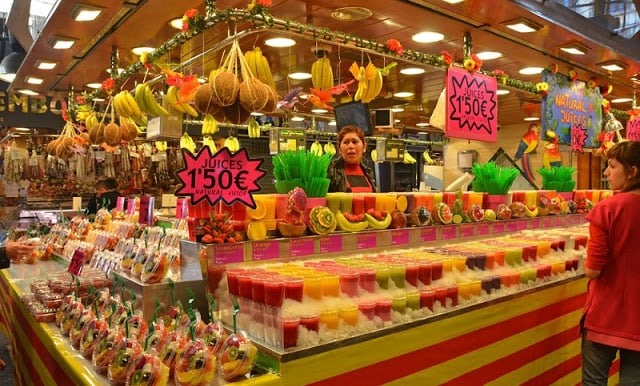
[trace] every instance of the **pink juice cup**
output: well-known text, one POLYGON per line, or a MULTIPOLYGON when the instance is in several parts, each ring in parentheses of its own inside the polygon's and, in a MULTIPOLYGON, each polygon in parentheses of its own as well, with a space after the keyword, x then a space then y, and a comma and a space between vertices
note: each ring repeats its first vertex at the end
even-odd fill
POLYGON ((301 318, 286 318, 281 321, 282 331, 282 336, 283 348, 285 349, 297 346, 298 334, 298 327, 301 322, 301 318))
POLYGON ((435 289, 434 301, 438 301, 441 305, 442 307, 446 307, 447 289, 448 288, 440 287, 435 289))
POLYGON ((262 304, 265 302, 265 285, 266 277, 253 277, 251 284, 251 293, 252 293, 251 297, 253 301, 262 304))
POLYGON ((428 262, 421 262, 418 266, 418 280, 424 285, 430 285, 432 280, 432 265, 428 262))
POLYGON ((376 194, 368 194, 364 195, 364 210, 365 212, 371 209, 377 210, 376 209, 376 205, 377 199, 376 194))
POLYGON ((276 278, 271 278, 264 281, 264 301, 267 306, 276 307, 281 307, 284 299, 285 288, 285 284, 284 280, 276 278))
POLYGON ((376 314, 376 302, 372 301, 363 301, 358 304, 358 307, 361 313, 370 320, 373 320, 373 318, 376 314))
POLYGON ((372 268, 364 268, 359 271, 359 284, 362 289, 370 293, 376 292, 376 270, 372 268))
POLYGON ((419 274, 419 268, 420 268, 419 264, 408 264, 406 267, 405 274, 405 278, 408 283, 413 286, 416 287, 418 286, 419 274))
POLYGON ((285 298, 297 301, 302 303, 303 297, 303 291, 304 279, 295 277, 297 278, 287 278, 285 282, 285 298))
POLYGON ((358 295, 358 289, 360 276, 357 271, 345 271, 339 273, 340 283, 340 288, 341 292, 350 297, 354 297, 358 295))
POLYGON ((244 269, 228 269, 226 273, 229 294, 238 297, 239 295, 238 282, 239 284, 239 275, 247 271, 244 269))
POLYGON ((360 194, 354 194, 352 197, 352 204, 351 213, 358 215, 360 214, 364 214, 366 210, 365 207, 365 196, 364 196, 360 194))
POLYGON ((238 275, 238 295, 239 297, 251 300, 252 298, 252 276, 247 272, 238 275))
POLYGON ((420 296, 420 307, 423 308, 427 308, 432 311, 433 309, 433 305, 435 297, 435 291, 433 290, 421 290, 420 292, 419 290, 420 296))
POLYGON ((458 286, 454 285, 447 288, 447 298, 451 299, 452 303, 452 306, 457 306, 459 303, 458 290, 458 286))
POLYGON ((444 266, 442 261, 435 261, 431 263, 432 273, 432 281, 438 280, 442 278, 444 269, 444 266))
POLYGON ((393 301, 390 299, 377 299, 375 307, 375 312, 376 316, 380 317, 384 321, 391 321, 391 314, 393 301))
POLYGON ((300 325, 306 328, 306 329, 310 331, 314 331, 319 332, 320 316, 319 314, 310 314, 308 315, 302 315, 300 318, 300 325))

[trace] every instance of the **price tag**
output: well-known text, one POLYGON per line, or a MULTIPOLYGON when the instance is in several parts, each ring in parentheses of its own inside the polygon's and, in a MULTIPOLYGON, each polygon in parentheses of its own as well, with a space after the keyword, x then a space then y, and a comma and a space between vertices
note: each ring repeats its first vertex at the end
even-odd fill
POLYGON ((290 256, 293 257, 306 256, 314 254, 314 238, 302 238, 300 239, 296 238, 291 239, 289 244, 290 248, 290 256))
POLYGON ((267 260, 281 257, 280 256, 279 245, 279 241, 261 241, 259 242, 253 242, 252 259, 256 261, 267 260))
POLYGON ((526 219, 519 219, 521 220, 517 220, 517 229, 520 231, 525 230, 527 229, 527 225, 528 223, 526 219))
POLYGON ((428 242, 435 241, 436 239, 436 228, 432 227, 424 227, 420 229, 420 241, 423 242, 428 242))
POLYGON ((326 236, 322 236, 319 241, 320 247, 320 253, 328 253, 343 252, 343 235, 328 235, 326 236))
POLYGON ((540 227, 540 219, 538 218, 532 218, 530 221, 530 228, 533 229, 539 229, 540 227))
POLYGON ((392 230, 391 237, 392 245, 407 245, 409 242, 409 230, 407 229, 399 229, 395 230, 392 230))
POLYGON ((356 236, 356 248, 359 249, 367 249, 374 248, 377 246, 375 233, 357 233, 356 236))
POLYGON ((147 196, 140 196, 139 219, 138 223, 149 225, 149 226, 153 225, 153 216, 155 197, 147 196))
POLYGON ((72 274, 79 276, 81 275, 84 265, 85 259, 85 254, 81 249, 76 249, 73 254, 69 265, 67 270, 72 274))
POLYGON ((505 222, 496 222, 492 224, 492 234, 496 235, 499 234, 503 234, 505 231, 505 222))
POLYGON ((519 220, 510 220, 512 221, 508 221, 506 225, 507 232, 511 233, 516 232, 519 230, 519 226, 518 224, 519 220))
POLYGON ((460 226, 460 229, 461 237, 473 237, 475 234, 475 225, 469 224, 465 224, 460 226))
POLYGON ((551 227, 551 218, 547 217, 543 217, 542 219, 541 217, 541 227, 543 228, 547 228, 551 227))
POLYGON ((557 217, 553 218, 553 222, 554 226, 559 227, 565 226, 565 220, 564 216, 555 216, 557 217))
POLYGON ((490 227, 489 224, 478 224, 476 228, 476 233, 479 237, 480 236, 488 235, 490 231, 490 227))
POLYGON ((443 240, 448 240, 453 239, 457 237, 457 230, 458 226, 456 225, 445 225, 440 228, 441 230, 441 237, 439 237, 443 240))
POLYGON ((196 204, 203 200, 207 200, 212 205, 221 200, 229 206, 236 201, 243 202, 252 208, 256 207, 252 194, 260 190, 257 181, 267 173, 259 169, 264 159, 253 160, 249 158, 247 150, 243 149, 232 155, 225 146, 213 156, 206 145, 195 156, 186 150, 182 150, 186 167, 176 173, 182 185, 174 195, 189 196, 192 204, 196 204))
POLYGON ((214 246, 213 253, 215 264, 221 264, 238 263, 244 261, 244 243, 230 243, 228 244, 218 244, 214 246))

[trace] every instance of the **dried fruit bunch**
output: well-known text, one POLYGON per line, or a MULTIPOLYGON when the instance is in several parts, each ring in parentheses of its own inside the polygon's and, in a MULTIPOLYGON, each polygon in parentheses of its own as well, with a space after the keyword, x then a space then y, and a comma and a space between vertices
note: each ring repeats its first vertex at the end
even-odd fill
POLYGON ((230 218, 230 214, 227 212, 211 212, 209 219, 201 219, 200 222, 204 233, 201 239, 202 243, 208 244, 215 243, 232 243, 245 240, 242 233, 235 230, 230 218))

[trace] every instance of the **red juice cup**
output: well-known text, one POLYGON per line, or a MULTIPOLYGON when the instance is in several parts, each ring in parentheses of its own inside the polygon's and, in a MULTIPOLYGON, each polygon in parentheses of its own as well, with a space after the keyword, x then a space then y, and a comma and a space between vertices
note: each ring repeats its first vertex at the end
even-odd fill
POLYGON ((384 321, 391 321, 392 299, 378 299, 375 304, 375 314, 379 317, 384 321))
POLYGON ((364 210, 365 212, 371 209, 376 210, 376 195, 374 194, 368 194, 364 195, 364 210))
POLYGON ((372 301, 363 301, 358 304, 358 307, 360 311, 367 319, 372 320, 376 313, 376 302, 372 301))
POLYGON ((360 276, 357 271, 346 271, 344 272, 340 272, 340 286, 341 292, 345 294, 350 297, 355 297, 358 293, 359 280, 360 276))
POLYGON ((434 301, 438 301, 440 303, 442 307, 446 307, 446 301, 447 295, 448 293, 447 288, 441 287, 435 289, 434 300, 434 301))
POLYGON ((448 298, 452 300, 452 306, 456 306, 459 304, 458 293, 459 292, 458 287, 455 285, 447 288, 447 298, 448 298))
POLYGON ((301 322, 301 318, 286 318, 281 321, 282 327, 282 334, 283 338, 282 340, 284 349, 285 349, 297 346, 298 334, 298 327, 301 322))
POLYGON ((320 318, 319 314, 311 314, 307 315, 304 315, 300 316, 300 319, 299 324, 307 329, 307 330, 312 331, 318 332, 319 330, 320 318))
POLYGON ((227 282, 229 294, 238 297, 239 295, 239 287, 238 289, 239 281, 239 275, 247 271, 244 269, 230 269, 226 271, 227 282))
POLYGON ((252 298, 252 276, 247 272, 238 275, 238 295, 239 297, 251 300, 252 298))
POLYGON ((285 298, 297 301, 302 303, 303 297, 303 291, 304 279, 296 277, 292 277, 285 280, 285 298))
POLYGON ((359 284, 362 289, 370 293, 375 292, 376 288, 376 270, 371 268, 365 268, 360 270, 359 271, 359 284))
POLYGON ((433 281, 441 279, 443 275, 443 270, 444 270, 442 261, 435 261, 431 263, 432 275, 431 277, 433 281))
POLYGON ((409 264, 406 266, 405 275, 405 280, 411 285, 415 287, 419 286, 418 285, 419 273, 420 266, 417 264, 409 264))
POLYGON ((432 280, 432 265, 428 262, 421 262, 418 267, 418 278, 421 283, 425 285, 430 285, 432 280))
POLYGON ((275 197, 275 217, 278 219, 285 219, 287 211, 287 205, 288 195, 286 194, 276 194, 275 197))
POLYGON ((276 307, 281 307, 284 299, 285 285, 285 281, 277 278, 270 278, 264 281, 264 301, 267 306, 276 307))
POLYGON ((253 301, 264 305, 265 299, 265 284, 266 278, 261 276, 257 276, 252 279, 251 284, 251 293, 252 293, 251 297, 253 301))
POLYGON ((433 290, 421 290, 420 293, 420 307, 423 308, 427 308, 432 311, 433 311, 433 305, 435 297, 435 291, 433 290))
POLYGON ((353 194, 352 199, 352 204, 351 213, 356 214, 354 215, 364 214, 366 209, 365 208, 365 196, 361 194, 353 194))

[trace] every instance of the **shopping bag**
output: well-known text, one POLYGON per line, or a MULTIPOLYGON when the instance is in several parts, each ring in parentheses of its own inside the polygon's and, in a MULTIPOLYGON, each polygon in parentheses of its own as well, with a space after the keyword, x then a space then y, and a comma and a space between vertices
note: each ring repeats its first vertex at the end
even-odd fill
POLYGON ((430 125, 444 131, 446 130, 446 88, 441 91, 441 92, 435 106, 430 118, 430 125))

